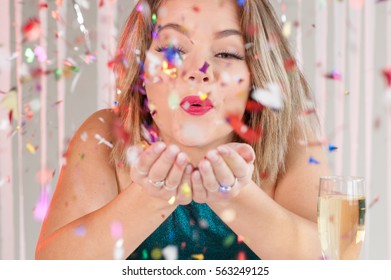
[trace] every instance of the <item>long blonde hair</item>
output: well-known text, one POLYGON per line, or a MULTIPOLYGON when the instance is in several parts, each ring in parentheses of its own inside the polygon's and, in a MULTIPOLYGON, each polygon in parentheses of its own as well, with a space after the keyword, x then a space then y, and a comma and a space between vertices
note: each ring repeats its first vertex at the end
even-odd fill
MULTIPOLYGON (((257 88, 265 88, 268 83, 278 83, 284 94, 284 107, 278 112, 266 108, 259 112, 252 112, 246 111, 243 117, 244 123, 251 129, 262 130, 262 138, 257 142, 251 144, 256 154, 255 168, 253 179, 258 185, 265 180, 275 181, 278 174, 285 172, 285 157, 294 131, 298 128, 302 131, 301 138, 306 141, 308 134, 314 135, 318 128, 318 120, 315 114, 300 118, 300 114, 308 109, 307 105, 310 98, 309 86, 298 68, 294 67, 287 72, 285 63, 293 60, 287 39, 283 36, 278 19, 269 1, 265 0, 247 0, 243 6, 238 6, 240 24, 246 46, 250 46, 246 52, 246 61, 249 67, 253 86, 257 88), (253 32, 248 32, 249 28, 253 32)), ((140 0, 137 6, 142 4, 145 10, 134 9, 127 20, 119 40, 118 47, 119 53, 123 55, 123 61, 127 63, 118 63, 115 67, 117 75, 117 88, 122 92, 118 99, 118 117, 122 122, 125 130, 131 134, 129 145, 139 144, 142 140, 141 125, 146 119, 151 120, 149 115, 144 113, 143 106, 144 98, 140 85, 140 77, 143 71, 141 66, 152 40, 153 23, 151 18, 151 14, 155 14, 164 0, 140 0)), ((112 159, 116 162, 122 161, 126 164, 126 150, 123 142, 116 140, 112 153, 112 159)), ((235 135, 234 142, 244 142, 239 136, 235 135)))

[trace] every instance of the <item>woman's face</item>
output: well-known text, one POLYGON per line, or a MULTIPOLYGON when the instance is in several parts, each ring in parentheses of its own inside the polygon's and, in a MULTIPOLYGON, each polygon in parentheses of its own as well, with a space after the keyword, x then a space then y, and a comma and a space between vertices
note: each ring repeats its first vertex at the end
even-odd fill
POLYGON ((149 105, 154 121, 158 128, 160 134, 166 142, 192 147, 213 146, 228 142, 232 139, 233 130, 226 121, 226 117, 231 114, 243 115, 250 87, 250 74, 245 59, 245 48, 239 23, 235 1, 217 1, 203 0, 199 1, 167 0, 159 9, 156 26, 159 26, 148 51, 145 63, 146 89, 149 105))

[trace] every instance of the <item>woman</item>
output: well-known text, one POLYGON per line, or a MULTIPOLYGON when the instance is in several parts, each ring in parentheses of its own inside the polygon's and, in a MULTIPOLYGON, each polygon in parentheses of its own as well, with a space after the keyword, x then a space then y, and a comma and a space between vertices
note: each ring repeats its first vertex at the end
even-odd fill
POLYGON ((319 259, 321 255, 316 223, 316 206, 319 176, 328 173, 325 155, 319 145, 302 145, 315 140, 317 119, 307 107, 309 98, 307 85, 298 69, 292 66, 292 58, 271 6, 266 0, 248 1, 185 1, 177 0, 155 1, 140 1, 129 17, 119 42, 116 70, 118 75, 119 102, 114 111, 105 110, 95 113, 81 126, 71 142, 67 156, 67 162, 62 171, 37 245, 36 259, 108 259, 125 257, 143 259, 177 258, 186 259, 319 259))

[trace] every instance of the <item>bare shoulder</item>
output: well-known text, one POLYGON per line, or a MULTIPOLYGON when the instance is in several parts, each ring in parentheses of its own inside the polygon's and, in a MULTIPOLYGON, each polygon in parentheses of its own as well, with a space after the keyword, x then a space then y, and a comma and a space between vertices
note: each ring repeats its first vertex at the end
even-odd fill
POLYGON ((73 221, 104 206, 118 195, 118 190, 115 169, 110 162, 111 143, 113 142, 111 128, 111 124, 114 119, 114 113, 110 110, 101 110, 91 115, 80 127, 74 135, 69 145, 66 155, 66 162, 61 171, 49 209, 41 230, 40 240, 44 239, 56 230, 73 221))
MULTIPOLYGON (((320 176, 326 175, 330 173, 327 157, 322 145, 306 145, 301 143, 299 134, 296 132, 290 142, 286 158, 286 172, 278 177, 276 184, 274 200, 287 209, 296 214, 311 221, 316 222, 317 218, 317 205, 318 189, 320 176)), ((312 136, 308 143, 316 143, 317 140, 312 136)))

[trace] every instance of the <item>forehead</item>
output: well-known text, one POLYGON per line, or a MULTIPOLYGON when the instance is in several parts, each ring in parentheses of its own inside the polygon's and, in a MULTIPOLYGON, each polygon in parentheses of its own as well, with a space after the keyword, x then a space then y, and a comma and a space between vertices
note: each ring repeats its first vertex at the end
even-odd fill
POLYGON ((165 0, 159 8, 158 13, 158 24, 163 25, 167 23, 176 23, 184 26, 192 31, 199 30, 199 29, 204 30, 219 31, 228 28, 240 30, 238 14, 238 8, 235 0, 197 0, 199 1, 192 0, 165 0))

